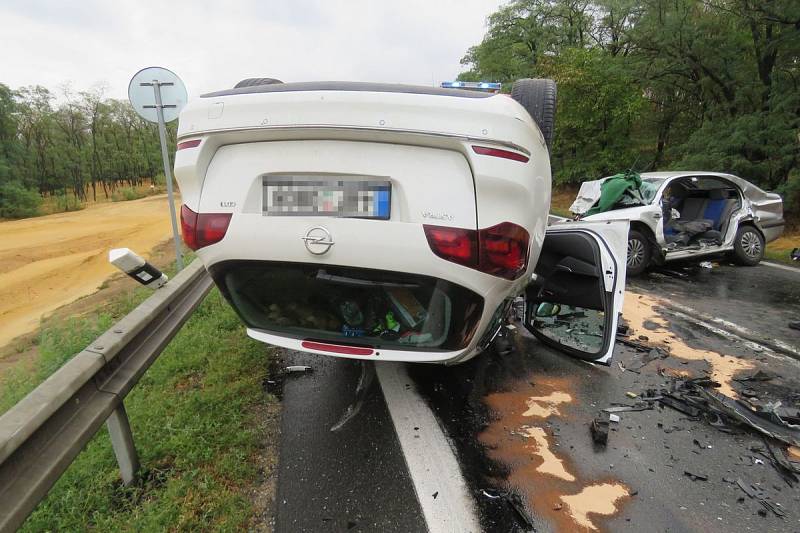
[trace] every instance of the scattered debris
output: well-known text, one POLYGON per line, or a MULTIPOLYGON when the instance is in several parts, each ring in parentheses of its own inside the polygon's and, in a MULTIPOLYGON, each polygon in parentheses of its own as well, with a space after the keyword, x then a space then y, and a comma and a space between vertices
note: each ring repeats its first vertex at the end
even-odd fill
POLYGON ((623 405, 615 406, 602 409, 603 412, 607 413, 611 413, 628 412, 650 410, 654 407, 652 405, 646 402, 639 402, 633 406, 623 405))
POLYGON ((705 474, 692 473, 692 472, 685 470, 683 474, 687 476, 693 481, 707 481, 709 477, 705 474))
POLYGON ((340 430, 344 426, 359 413, 367 397, 373 381, 376 375, 375 367, 363 361, 360 362, 361 368, 361 374, 356 388, 354 400, 347 408, 340 419, 330 429, 331 433, 340 430))
MULTIPOLYGON (((770 511, 777 516, 781 518, 785 517, 785 512, 778 506, 773 504, 765 499, 764 496, 763 491, 757 489, 751 485, 745 484, 741 479, 737 479, 736 483, 745 494, 752 499, 756 499, 765 509, 770 511)), ((759 510, 759 515, 764 516, 766 515, 766 511, 759 510)))
POLYGON ((652 347, 632 340, 624 336, 618 334, 616 337, 616 341, 625 345, 633 348, 641 352, 650 352, 652 349, 652 347))
POLYGON ((628 370, 633 371, 640 370, 656 359, 664 359, 670 356, 668 353, 662 349, 658 348, 650 348, 646 351, 638 350, 642 353, 641 357, 637 356, 636 359, 639 359, 638 364, 634 365, 632 364, 627 367, 628 370))
POLYGON ((481 494, 485 497, 491 500, 503 500, 506 504, 513 512, 516 519, 522 527, 524 531, 536 531, 532 520, 519 496, 517 494, 490 488, 481 490, 481 494))
POLYGON ((560 510, 564 507, 563 506, 561 503, 557 503, 553 506, 553 510, 559 511, 560 510))
POLYGON ((740 401, 734 400, 704 387, 695 385, 694 390, 707 401, 708 409, 746 425, 769 437, 779 440, 789 445, 800 446, 800 427, 785 423, 775 411, 775 408, 761 411, 755 411, 749 406, 740 401))
POLYGON ((517 494, 506 494, 504 499, 507 504, 513 511, 518 521, 522 526, 525 531, 535 531, 535 526, 525 506, 517 494))
POLYGON ((800 465, 793 464, 786 455, 782 449, 768 438, 763 438, 766 449, 766 453, 759 448, 751 448, 751 450, 761 454, 771 462, 773 466, 778 472, 784 480, 790 487, 799 481, 798 476, 800 473, 800 465))
POLYGON ((636 369, 628 368, 620 361, 619 360, 617 364, 621 371, 625 373, 626 370, 638 374, 642 373, 640 371, 636 369))
POLYGON ((309 366, 299 365, 295 365, 293 366, 289 366, 285 367, 285 371, 288 373, 298 373, 311 372, 312 370, 313 369, 309 366))
POLYGON ((620 416, 615 414, 609 414, 609 420, 610 422, 619 423, 620 421, 620 416))
POLYGON ((639 395, 633 392, 629 392, 626 392, 626 396, 633 399, 638 398, 639 395))
POLYGON ((753 374, 749 376, 738 378, 733 378, 733 380, 741 383, 754 381, 752 382, 771 381, 774 377, 773 375, 767 372, 759 370, 753 374))
POLYGON ((591 423, 590 429, 593 440, 596 444, 602 445, 606 445, 608 440, 609 424, 609 418, 603 415, 599 415, 591 423))
POLYGON ((659 401, 663 405, 670 407, 691 417, 696 418, 700 415, 701 411, 700 409, 670 394, 664 394, 659 401))
POLYGON ((699 267, 703 269, 711 269, 713 268, 713 264, 709 261, 704 261, 699 263, 699 267))

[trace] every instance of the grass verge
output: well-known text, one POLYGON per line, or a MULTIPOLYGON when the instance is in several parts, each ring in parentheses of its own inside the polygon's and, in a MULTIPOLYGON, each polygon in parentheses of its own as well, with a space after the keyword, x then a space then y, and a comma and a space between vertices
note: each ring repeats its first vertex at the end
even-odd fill
MULTIPOLYGON (((64 530, 139 531, 166 530, 195 531, 247 529, 254 514, 251 492, 262 475, 254 458, 263 452, 263 407, 278 407, 275 398, 265 397, 262 386, 271 352, 247 337, 238 318, 215 288, 129 395, 125 402, 142 464, 141 482, 135 487, 123 488, 106 429, 101 429, 25 523, 22 531, 64 530)), ((98 313, 46 326, 41 333, 40 356, 34 365, 14 369, 0 384, 0 410, 7 409, 100 333, 146 298, 150 291, 139 289, 118 297, 98 313)))
POLYGON ((788 229, 781 237, 770 243, 768 243, 765 252, 765 258, 772 261, 786 263, 795 266, 800 266, 797 262, 792 260, 790 256, 791 251, 795 248, 800 248, 800 229, 788 229))

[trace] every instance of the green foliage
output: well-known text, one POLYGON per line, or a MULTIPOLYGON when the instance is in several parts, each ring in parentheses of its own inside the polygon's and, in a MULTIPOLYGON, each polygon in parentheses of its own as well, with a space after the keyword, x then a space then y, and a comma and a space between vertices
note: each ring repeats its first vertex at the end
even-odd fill
MULTIPOLYGON (((228 531, 245 529, 254 510, 245 490, 259 475, 250 459, 260 444, 254 407, 267 401, 261 387, 270 355, 263 345, 248 338, 238 317, 214 289, 125 400, 143 468, 141 484, 127 488, 122 486, 107 432, 103 428, 78 457, 23 526, 22 531, 76 531, 90 529, 102 531, 228 531)), ((132 294, 121 297, 99 315, 48 325, 41 338, 41 358, 34 370, 17 370, 12 379, 6 378, 0 387, 0 413, 152 292, 139 288, 132 294)))
POLYGON ((18 182, 4 182, 0 181, 0 218, 10 219, 32 217, 38 214, 41 203, 41 198, 37 192, 26 188, 18 182))
POLYGON ((552 156, 554 174, 558 182, 567 183, 602 177, 634 166, 638 170, 677 168, 734 172, 766 189, 784 191, 787 210, 800 210, 800 200, 786 182, 800 167, 800 62, 800 3, 795 0, 650 0, 643 2, 632 0, 513 0, 489 17, 488 30, 482 42, 468 50, 462 62, 466 70, 460 79, 500 81, 509 88, 515 79, 526 77, 550 77, 558 81, 559 91, 555 144, 552 156))
MULTIPOLYGON (((156 127, 140 118, 128 102, 104 98, 102 87, 76 94, 65 91, 55 106, 55 96, 45 87, 33 86, 12 91, 0 83, 0 186, 18 182, 24 189, 37 191, 44 196, 62 195, 62 200, 56 202, 56 209, 68 210, 79 208, 84 201, 97 199, 98 192, 107 196, 118 187, 134 187, 155 176, 161 165, 160 146, 156 127), (70 193, 77 201, 66 201, 70 193)), ((174 135, 174 125, 168 125, 169 132, 174 135)))
POLYGON ((76 198, 68 194, 61 193, 54 195, 54 202, 56 207, 55 212, 63 212, 78 211, 85 208, 85 204, 76 198))
POLYGON ((557 183, 576 183, 601 176, 609 175, 633 166, 641 153, 649 148, 638 141, 637 129, 649 105, 619 57, 610 57, 601 50, 572 48, 557 57, 549 58, 539 66, 543 76, 555 79, 558 84, 560 104, 557 109, 557 131, 553 160, 553 171, 557 183))
POLYGON ((127 201, 134 200, 142 198, 146 196, 146 194, 135 189, 131 187, 119 189, 112 193, 112 201, 116 202, 123 201, 127 201))

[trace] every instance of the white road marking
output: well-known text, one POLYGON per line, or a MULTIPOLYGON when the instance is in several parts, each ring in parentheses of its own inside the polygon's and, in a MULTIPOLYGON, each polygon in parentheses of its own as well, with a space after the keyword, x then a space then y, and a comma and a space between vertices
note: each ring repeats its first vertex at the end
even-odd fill
POLYGON ((763 260, 760 264, 792 272, 796 273, 800 273, 800 268, 795 267, 791 267, 786 265, 764 261, 763 260))
POLYGON ((384 395, 415 489, 426 522, 430 533, 479 533, 480 527, 474 505, 453 449, 434 415, 412 385, 403 363, 376 362, 375 366, 384 395))
POLYGON ((667 303, 667 308, 673 310, 676 315, 684 315, 683 318, 693 321, 715 333, 728 337, 732 336, 740 338, 748 346, 755 346, 759 349, 772 353, 773 351, 766 344, 792 355, 796 359, 800 360, 800 348, 775 338, 765 339, 760 335, 748 329, 733 322, 703 313, 692 308, 662 297, 663 301, 667 303))

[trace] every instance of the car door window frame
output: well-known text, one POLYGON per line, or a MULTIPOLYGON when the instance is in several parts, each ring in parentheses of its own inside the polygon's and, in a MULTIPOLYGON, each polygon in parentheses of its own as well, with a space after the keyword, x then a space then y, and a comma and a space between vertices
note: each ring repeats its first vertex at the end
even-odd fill
MULTIPOLYGON (((538 339, 545 344, 576 358, 592 362, 598 362, 602 364, 610 364, 611 357, 606 361, 600 361, 612 350, 616 336, 616 331, 609 333, 611 329, 615 330, 614 324, 619 320, 615 318, 615 296, 622 279, 620 269, 620 262, 609 245, 600 233, 588 228, 577 228, 555 232, 558 234, 564 234, 572 232, 587 234, 593 245, 593 252, 596 268, 598 268, 598 287, 602 294, 604 319, 603 330, 604 334, 602 346, 597 352, 590 354, 562 343, 541 333, 532 327, 530 320, 536 308, 541 303, 528 297, 526 288, 526 310, 524 320, 525 327, 538 339), (604 246, 613 267, 613 272, 609 275, 607 269, 603 264, 603 254, 600 246, 604 246)), ((539 286, 544 287, 547 281, 545 280, 539 286)))

